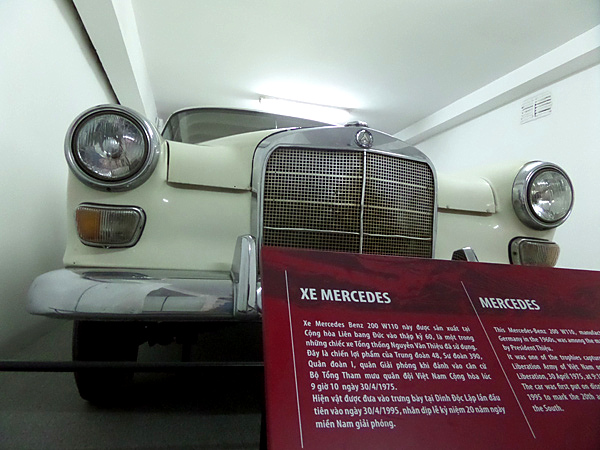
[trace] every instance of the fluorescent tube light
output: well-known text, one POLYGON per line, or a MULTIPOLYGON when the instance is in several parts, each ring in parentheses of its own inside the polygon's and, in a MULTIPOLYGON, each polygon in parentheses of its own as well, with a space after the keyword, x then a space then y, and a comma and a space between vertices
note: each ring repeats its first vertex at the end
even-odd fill
POLYGON ((346 109, 337 107, 321 105, 272 97, 260 97, 259 101, 261 109, 270 112, 290 116, 305 118, 335 124, 344 124, 348 122, 350 118, 350 111, 346 109))

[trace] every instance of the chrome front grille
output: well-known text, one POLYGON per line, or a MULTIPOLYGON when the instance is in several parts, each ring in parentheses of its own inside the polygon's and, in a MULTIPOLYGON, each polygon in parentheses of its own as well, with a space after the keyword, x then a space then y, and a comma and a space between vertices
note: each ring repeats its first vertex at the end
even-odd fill
POLYGON ((425 163, 367 151, 340 151, 294 148, 278 148, 269 156, 264 180, 263 209, 263 245, 370 254, 424 257, 431 257, 433 248, 434 180, 430 167, 425 163))

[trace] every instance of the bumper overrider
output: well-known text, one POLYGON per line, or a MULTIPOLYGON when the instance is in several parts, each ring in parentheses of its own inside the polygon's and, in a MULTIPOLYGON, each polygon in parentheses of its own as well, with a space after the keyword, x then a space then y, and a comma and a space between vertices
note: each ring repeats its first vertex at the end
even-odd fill
POLYGON ((251 235, 238 237, 231 273, 196 273, 189 271, 171 271, 119 269, 71 268, 52 271, 39 276, 33 282, 28 293, 28 309, 29 313, 69 319, 144 320, 190 320, 197 321, 259 319, 261 310, 260 285, 257 281, 257 250, 255 240, 251 235))

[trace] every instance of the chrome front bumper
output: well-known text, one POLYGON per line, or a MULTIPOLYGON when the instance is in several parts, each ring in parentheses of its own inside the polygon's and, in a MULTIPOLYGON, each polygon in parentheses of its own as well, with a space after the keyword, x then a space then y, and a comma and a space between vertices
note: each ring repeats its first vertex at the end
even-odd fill
POLYGON ((251 236, 242 236, 238 239, 231 273, 197 273, 185 271, 126 270, 86 269, 63 269, 45 273, 34 280, 28 292, 28 309, 30 313, 63 318, 79 319, 114 320, 190 320, 194 321, 258 319, 261 315, 260 286, 257 280, 257 257, 255 241, 251 236))

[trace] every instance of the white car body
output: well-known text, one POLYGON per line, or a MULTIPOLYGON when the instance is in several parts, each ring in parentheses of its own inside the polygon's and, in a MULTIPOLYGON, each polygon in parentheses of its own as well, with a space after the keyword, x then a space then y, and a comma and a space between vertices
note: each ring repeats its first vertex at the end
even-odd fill
MULTIPOLYGON (((282 146, 304 147, 317 151, 374 153, 387 158, 390 151, 405 153, 401 158, 429 165, 432 171, 434 198, 431 236, 435 258, 451 259, 455 250, 470 247, 481 262, 510 263, 509 248, 514 237, 525 237, 550 243, 555 227, 532 227, 518 217, 514 190, 515 178, 527 161, 520 161, 506 167, 495 167, 485 171, 456 175, 437 174, 425 155, 393 137, 358 124, 353 126, 297 129, 270 129, 238 134, 196 144, 183 143, 154 136, 156 158, 155 165, 145 180, 132 188, 110 189, 110 181, 97 187, 74 170, 69 174, 67 207, 69 215, 64 269, 43 274, 34 281, 29 293, 29 308, 32 313, 80 321, 132 323, 260 320, 260 260, 262 214, 261 210, 263 170, 271 151, 282 146), (145 222, 139 240, 133 245, 121 249, 84 243, 78 233, 75 212, 81 204, 131 207, 144 210, 145 222), (363 130, 374 142, 360 147, 357 134, 363 130)), ((123 115, 134 120, 138 114, 121 107, 101 107, 92 110, 123 115)), ((84 113, 74 124, 67 140, 68 160, 71 144, 69 139, 84 113)), ((86 390, 85 398, 93 399, 95 395, 86 390)), ((139 127, 152 127, 139 121, 139 127)), ((111 360, 109 355, 97 359, 111 360)))

